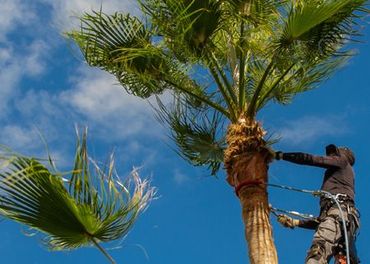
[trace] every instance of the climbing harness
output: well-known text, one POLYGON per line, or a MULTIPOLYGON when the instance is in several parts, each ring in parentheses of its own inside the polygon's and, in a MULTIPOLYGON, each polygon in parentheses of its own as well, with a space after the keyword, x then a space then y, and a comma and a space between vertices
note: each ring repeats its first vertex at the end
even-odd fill
MULTIPOLYGON (((344 215, 340 202, 346 198, 346 195, 342 194, 336 194, 334 195, 326 191, 320 190, 309 190, 296 188, 288 186, 269 183, 265 183, 260 180, 247 180, 249 181, 244 181, 238 184, 235 188, 235 192, 238 197, 240 190, 244 187, 249 187, 261 185, 265 185, 271 187, 277 188, 304 193, 310 194, 316 197, 326 198, 329 199, 337 205, 339 211, 339 215, 341 219, 344 236, 345 242, 345 248, 346 256, 338 256, 337 262, 340 264, 342 263, 347 264, 351 263, 350 257, 349 244, 346 221, 344 215), (348 262, 342 262, 346 260, 348 262)), ((289 211, 275 208, 270 205, 270 210, 274 215, 278 216, 277 212, 285 213, 291 215, 300 217, 306 219, 317 219, 312 215, 308 214, 304 214, 294 211, 289 211)))
MULTIPOLYGON (((342 224, 345 242, 345 247, 346 257, 341 256, 337 259, 338 263, 350 264, 351 262, 350 258, 349 243, 346 221, 344 215, 340 202, 347 195, 339 194, 334 195, 326 191, 320 190, 310 190, 300 189, 288 186, 281 185, 275 184, 270 184, 266 183, 265 185, 272 187, 293 191, 305 193, 310 194, 316 197, 328 198, 336 204, 338 208, 342 224)), ((271 211, 277 216, 277 212, 283 212, 292 215, 301 217, 307 219, 314 219, 313 215, 303 214, 293 211, 288 211, 275 208, 271 207, 271 211)))

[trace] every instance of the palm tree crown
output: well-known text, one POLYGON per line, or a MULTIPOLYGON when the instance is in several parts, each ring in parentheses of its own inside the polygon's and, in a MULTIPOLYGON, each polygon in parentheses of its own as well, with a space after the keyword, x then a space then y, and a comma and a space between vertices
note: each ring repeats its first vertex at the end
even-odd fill
POLYGON ((264 0, 206 0, 202 1, 190 0, 138 0, 144 16, 140 19, 131 15, 118 13, 109 15, 99 12, 86 13, 81 19, 81 29, 67 33, 79 46, 89 65, 101 68, 115 75, 126 91, 143 98, 169 91, 173 94, 174 98, 172 107, 160 103, 158 108, 159 118, 171 127, 171 135, 179 147, 179 154, 195 165, 208 165, 213 175, 220 168, 225 144, 224 133, 224 120, 228 119, 234 124, 242 117, 251 120, 255 119, 257 112, 270 101, 287 105, 296 94, 313 88, 346 62, 351 53, 345 45, 357 35, 360 28, 356 21, 362 18, 367 11, 364 7, 366 0, 290 0, 286 1, 264 0))

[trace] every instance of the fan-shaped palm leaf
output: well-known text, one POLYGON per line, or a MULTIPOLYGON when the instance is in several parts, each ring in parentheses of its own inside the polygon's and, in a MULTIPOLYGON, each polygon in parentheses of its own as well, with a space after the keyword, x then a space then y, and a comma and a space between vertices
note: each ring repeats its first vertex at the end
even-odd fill
POLYGON ((154 190, 146 180, 142 181, 135 170, 124 184, 115 176, 113 156, 111 159, 107 171, 103 171, 94 162, 95 172, 94 176, 90 171, 89 159, 87 154, 86 137, 84 133, 82 141, 78 141, 74 167, 71 177, 68 181, 69 192, 61 173, 50 170, 37 159, 20 155, 7 151, 1 155, 0 190, 0 214, 7 218, 25 224, 46 234, 44 240, 50 249, 55 250, 75 249, 84 246, 95 245, 114 263, 113 259, 109 255, 99 244, 99 242, 108 242, 124 237, 132 227, 137 217, 146 207, 153 196, 154 190), (135 184, 130 187, 130 182, 135 184))
POLYGON ((300 5, 292 6, 285 23, 284 30, 279 42, 282 47, 286 47, 286 45, 293 45, 301 44, 305 46, 306 52, 303 54, 306 58, 311 57, 316 58, 319 54, 328 56, 339 51, 342 46, 349 38, 357 33, 355 20, 358 16, 357 11, 365 11, 363 7, 365 0, 342 0, 340 1, 310 1, 304 2, 300 5))
POLYGON ((162 53, 162 51, 151 44, 151 40, 152 34, 140 20, 130 15, 116 14, 109 16, 99 12, 95 12, 92 14, 85 14, 82 20, 81 30, 72 32, 67 34, 74 39, 81 49, 87 62, 92 66, 96 66, 116 75, 117 78, 127 91, 141 97, 145 98, 153 94, 161 93, 167 86, 165 82, 161 81, 160 77, 163 72, 167 72, 172 69, 162 53))

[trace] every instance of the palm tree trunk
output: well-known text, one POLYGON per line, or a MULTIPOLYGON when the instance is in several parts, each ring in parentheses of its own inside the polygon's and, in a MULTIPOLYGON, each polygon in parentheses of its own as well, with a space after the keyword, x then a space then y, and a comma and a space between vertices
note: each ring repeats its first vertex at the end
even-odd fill
POLYGON ((243 220, 245 227, 245 236, 247 241, 250 261, 251 264, 277 264, 278 262, 276 249, 274 243, 272 229, 269 218, 269 206, 266 185, 268 177, 268 164, 271 159, 271 154, 267 149, 263 139, 264 131, 256 121, 248 121, 243 120, 237 124, 233 124, 229 126, 227 137, 228 147, 225 152, 225 166, 227 170, 228 178, 228 182, 235 187, 241 203, 243 220))
POLYGON ((272 229, 269 217, 269 208, 268 197, 265 184, 257 184, 261 182, 265 183, 265 181, 261 181, 258 179, 267 179, 267 167, 265 162, 261 161, 262 155, 256 152, 255 156, 248 160, 244 157, 239 160, 235 163, 235 172, 239 170, 238 174, 242 173, 246 174, 253 169, 255 173, 255 179, 251 180, 252 184, 244 187, 238 192, 242 209, 243 220, 245 227, 245 234, 248 245, 249 255, 251 264, 278 264, 277 255, 274 243, 272 229))

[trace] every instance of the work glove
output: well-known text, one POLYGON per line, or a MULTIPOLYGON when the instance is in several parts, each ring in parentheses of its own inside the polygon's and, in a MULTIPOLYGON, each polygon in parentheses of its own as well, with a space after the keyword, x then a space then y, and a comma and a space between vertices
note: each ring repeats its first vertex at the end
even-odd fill
POLYGON ((275 153, 274 159, 275 158, 277 160, 281 160, 283 157, 283 152, 282 151, 278 151, 276 152, 275 153))
POLYGON ((299 221, 298 219, 294 219, 286 215, 279 215, 277 220, 285 227, 291 228, 292 229, 297 226, 299 225, 299 221))

